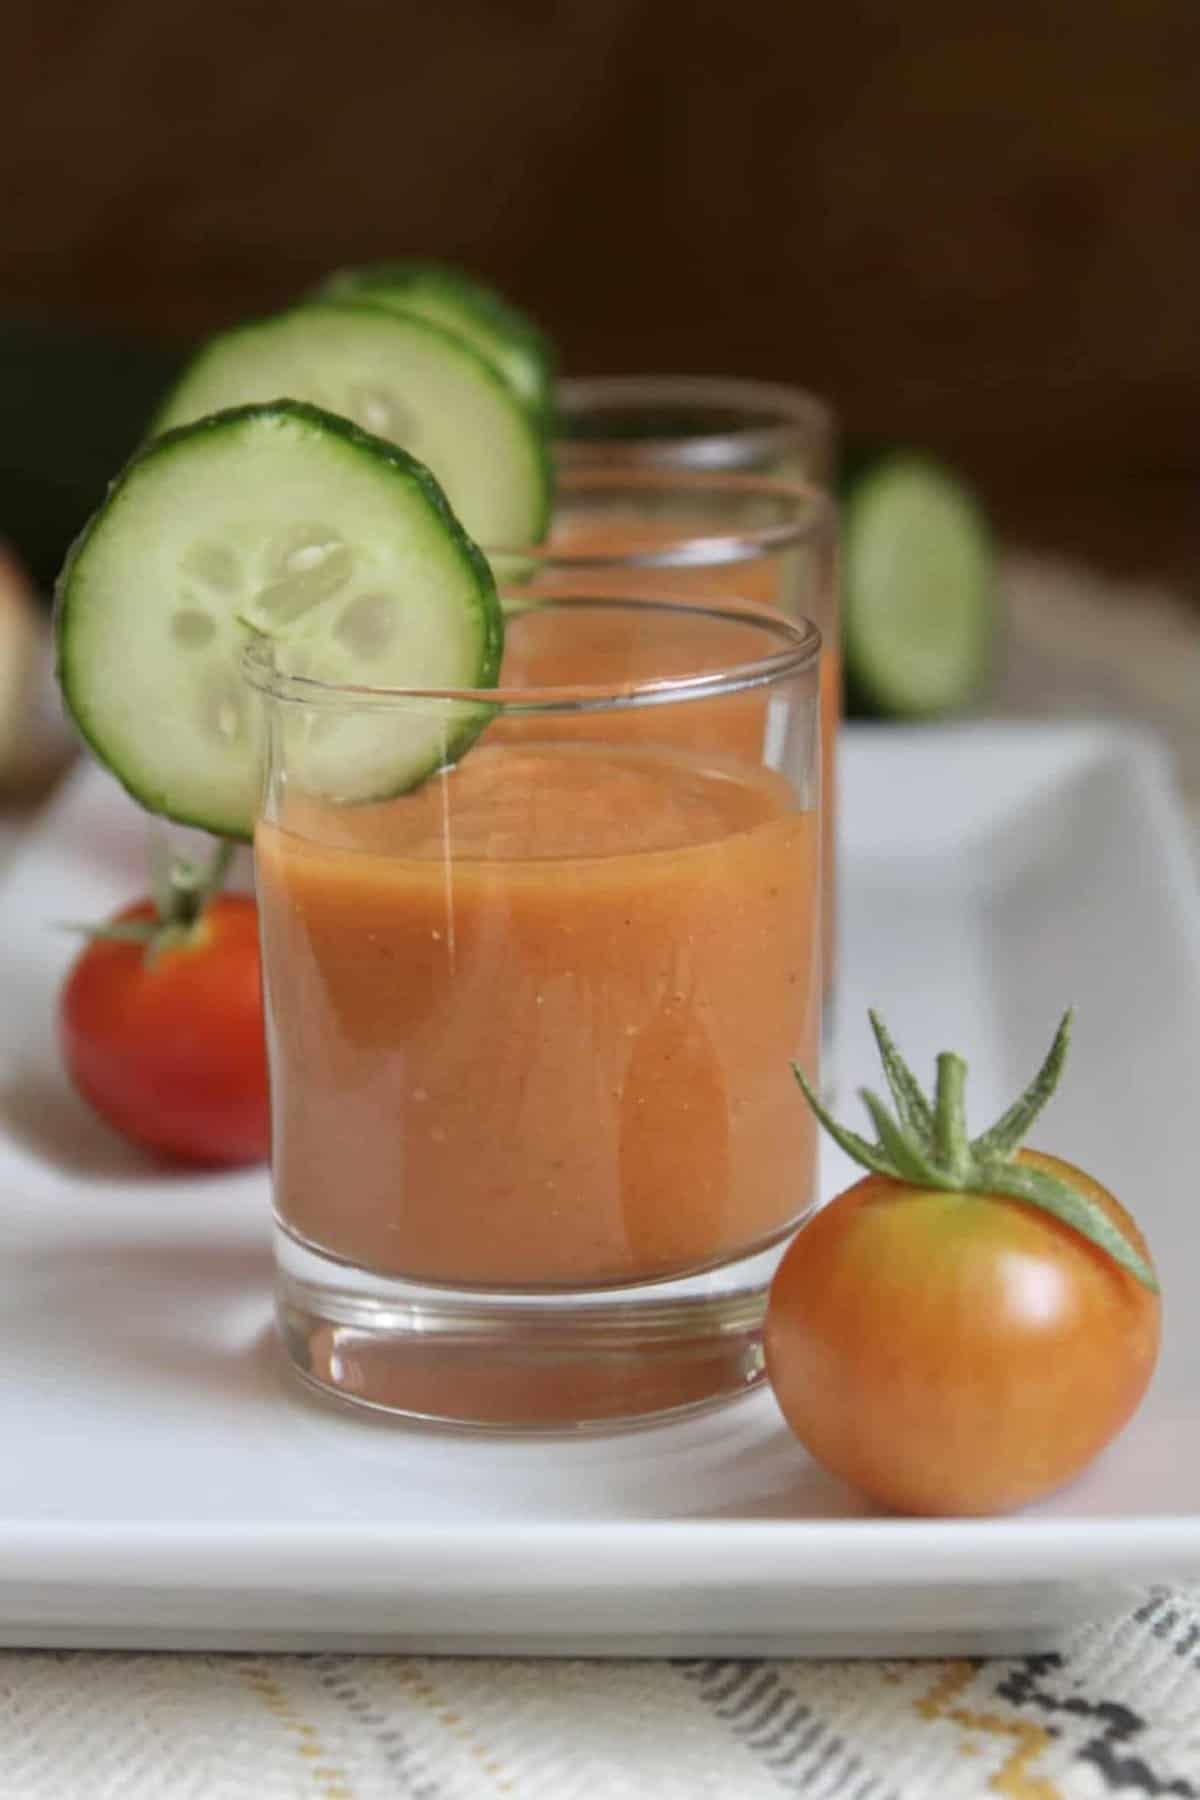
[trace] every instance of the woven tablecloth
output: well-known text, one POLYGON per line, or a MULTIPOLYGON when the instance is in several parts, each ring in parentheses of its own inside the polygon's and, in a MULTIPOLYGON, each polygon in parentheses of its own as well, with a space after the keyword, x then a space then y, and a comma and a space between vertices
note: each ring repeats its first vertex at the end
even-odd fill
MULTIPOLYGON (((689 1660, 588 1662, 333 1655, 292 1656, 0 1653, 0 1800, 480 1800, 505 1794, 536 1800, 764 1800, 795 1793, 816 1800, 1090 1800, 1107 1795, 1200 1797, 1200 1589, 1149 1593, 1125 1616, 1077 1629, 1056 1652, 987 1661, 858 1662, 689 1660)), ((1154 589, 1111 585, 1085 571, 1030 556, 1009 556, 1002 572, 1009 629, 996 709, 1006 713, 1083 712, 1139 720, 1165 733, 1175 751, 1185 800, 1200 824, 1200 623, 1184 603, 1154 589)))

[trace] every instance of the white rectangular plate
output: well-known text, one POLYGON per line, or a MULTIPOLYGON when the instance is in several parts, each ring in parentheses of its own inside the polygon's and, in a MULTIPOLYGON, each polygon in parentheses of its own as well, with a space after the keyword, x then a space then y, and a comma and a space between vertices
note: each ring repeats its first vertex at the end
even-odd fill
MULTIPOLYGON (((0 1644, 242 1648, 389 1647, 449 1652, 866 1654, 1026 1649, 1154 1579, 1200 1573, 1200 1317, 1194 1274, 1200 1237, 1200 938, 1193 871, 1159 751, 1107 728, 990 727, 849 733, 845 761, 842 1100, 874 1074, 864 1013, 876 1003, 920 1068, 951 1043, 970 1053, 972 1117, 997 1109, 1036 1066, 1064 1004, 1077 1006, 1075 1054, 1043 1137, 1115 1189, 1142 1220, 1165 1276, 1166 1340, 1158 1377, 1134 1425, 1085 1479, 1050 1503, 1009 1520, 928 1523, 875 1516, 805 1459, 766 1393, 688 1423, 576 1440, 489 1439, 375 1422, 307 1397, 283 1375, 270 1332, 266 1176, 202 1177, 162 1173, 111 1137, 68 1091, 54 1050, 54 989, 76 945, 60 922, 96 918, 143 886, 143 821, 100 771, 81 770, 15 854, 0 897, 0 1644)), ((832 1152, 826 1192, 848 1172, 832 1152)))

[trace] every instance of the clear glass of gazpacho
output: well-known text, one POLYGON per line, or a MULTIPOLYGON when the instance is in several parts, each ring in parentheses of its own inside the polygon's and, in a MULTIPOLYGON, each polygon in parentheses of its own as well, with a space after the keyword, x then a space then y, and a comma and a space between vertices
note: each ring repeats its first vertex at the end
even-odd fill
POLYGON ((674 1412, 738 1395, 760 1379, 764 1290, 786 1241, 815 1199, 815 1135, 789 1065, 817 1074, 820 1027, 819 631, 750 606, 704 607, 581 585, 553 596, 510 595, 500 688, 436 693, 333 686, 277 673, 265 640, 247 651, 249 678, 263 699, 268 769, 256 853, 272 1088, 278 1315, 288 1356, 307 1380, 353 1401, 411 1416, 493 1427, 579 1429, 674 1412), (391 798, 334 792, 321 748, 332 737, 429 737, 431 720, 450 752, 417 787, 391 798))

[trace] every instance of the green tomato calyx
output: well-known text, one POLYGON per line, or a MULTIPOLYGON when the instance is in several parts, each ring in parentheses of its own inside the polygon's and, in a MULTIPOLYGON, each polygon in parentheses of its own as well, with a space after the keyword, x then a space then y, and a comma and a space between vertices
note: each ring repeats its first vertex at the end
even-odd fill
POLYGON ((872 1010, 869 1015, 894 1109, 866 1088, 860 1093, 877 1135, 874 1143, 838 1123, 821 1103, 801 1069, 793 1063, 793 1072, 813 1113, 828 1133, 853 1160, 871 1172, 911 1187, 1017 1198, 1048 1213, 1090 1241, 1152 1292, 1159 1291, 1152 1267, 1092 1197, 1059 1176, 1013 1159, 1025 1136, 1057 1088, 1069 1047, 1072 1013, 1065 1012, 1047 1056, 1027 1088, 988 1130, 973 1139, 968 1137, 965 1108, 966 1063, 952 1051, 939 1054, 934 1099, 929 1100, 880 1019, 872 1010))

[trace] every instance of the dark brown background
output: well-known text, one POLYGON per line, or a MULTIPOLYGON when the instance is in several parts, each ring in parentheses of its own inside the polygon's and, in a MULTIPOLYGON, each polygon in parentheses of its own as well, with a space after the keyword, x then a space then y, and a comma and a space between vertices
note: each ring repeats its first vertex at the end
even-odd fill
POLYGON ((119 0, 88 6, 48 0, 6 11, 0 67, 0 158, 6 189, 0 247, 0 312, 43 312, 181 339, 288 299, 332 264, 415 250, 461 260, 506 288, 550 324, 570 369, 755 373, 807 383, 833 396, 851 434, 911 438, 958 459, 982 484, 1003 529, 1121 566, 1169 571, 1193 586, 1200 563, 1200 124, 1200 7, 1195 0, 828 0, 821 6, 617 0, 470 0, 214 5, 213 0, 119 0))

